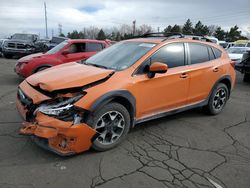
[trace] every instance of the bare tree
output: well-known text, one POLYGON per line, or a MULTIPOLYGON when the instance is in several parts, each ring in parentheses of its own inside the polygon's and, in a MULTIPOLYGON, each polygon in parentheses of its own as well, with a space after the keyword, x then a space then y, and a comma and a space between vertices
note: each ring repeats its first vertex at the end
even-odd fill
POLYGON ((99 31, 100 29, 94 26, 91 26, 87 28, 83 28, 82 32, 84 33, 85 38, 92 39, 96 39, 99 31))
POLYGON ((213 25, 209 25, 208 27, 209 33, 208 34, 209 36, 213 36, 214 35, 216 30, 217 30, 219 26, 213 25))

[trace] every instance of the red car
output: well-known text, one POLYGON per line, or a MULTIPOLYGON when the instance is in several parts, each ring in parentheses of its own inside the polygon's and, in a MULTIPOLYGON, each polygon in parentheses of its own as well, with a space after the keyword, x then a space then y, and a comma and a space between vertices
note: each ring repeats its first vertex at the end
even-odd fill
POLYGON ((65 63, 77 61, 82 60, 84 60, 90 57, 105 48, 111 45, 110 41, 106 40, 104 41, 98 40, 76 39, 74 40, 67 40, 59 44, 47 52, 45 53, 39 53, 26 56, 18 60, 18 62, 16 63, 14 71, 20 76, 25 78, 35 73, 53 66, 65 63))

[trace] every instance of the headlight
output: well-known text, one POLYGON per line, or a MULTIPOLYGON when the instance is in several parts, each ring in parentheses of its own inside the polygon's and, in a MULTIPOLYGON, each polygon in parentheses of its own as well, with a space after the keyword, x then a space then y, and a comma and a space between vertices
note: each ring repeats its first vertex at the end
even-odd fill
POLYGON ((48 115, 53 115, 57 116, 61 114, 66 111, 70 110, 73 106, 73 103, 77 101, 84 96, 83 95, 83 94, 70 98, 56 104, 43 104, 38 107, 34 112, 34 116, 37 112, 41 112, 48 115))

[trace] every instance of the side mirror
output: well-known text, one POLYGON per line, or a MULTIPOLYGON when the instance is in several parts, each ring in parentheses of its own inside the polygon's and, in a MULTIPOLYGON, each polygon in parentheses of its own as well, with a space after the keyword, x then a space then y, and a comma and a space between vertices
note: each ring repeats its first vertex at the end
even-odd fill
POLYGON ((64 50, 63 52, 62 50, 62 55, 68 55, 70 53, 69 50, 64 50))
POLYGON ((162 74, 167 72, 168 68, 168 65, 160 62, 156 62, 152 63, 149 67, 149 71, 148 76, 149 78, 153 78, 154 77, 156 73, 162 74))

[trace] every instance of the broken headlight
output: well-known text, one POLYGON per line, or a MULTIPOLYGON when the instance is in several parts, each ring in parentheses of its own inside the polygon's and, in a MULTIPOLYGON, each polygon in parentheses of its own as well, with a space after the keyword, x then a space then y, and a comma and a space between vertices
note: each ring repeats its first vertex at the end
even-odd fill
POLYGON ((58 116, 72 109, 73 107, 73 103, 74 103, 84 96, 82 93, 81 95, 73 96, 75 97, 67 98, 67 99, 62 101, 55 104, 56 103, 48 104, 43 104, 38 107, 34 112, 34 116, 37 112, 41 112, 45 114, 54 116, 58 116))

